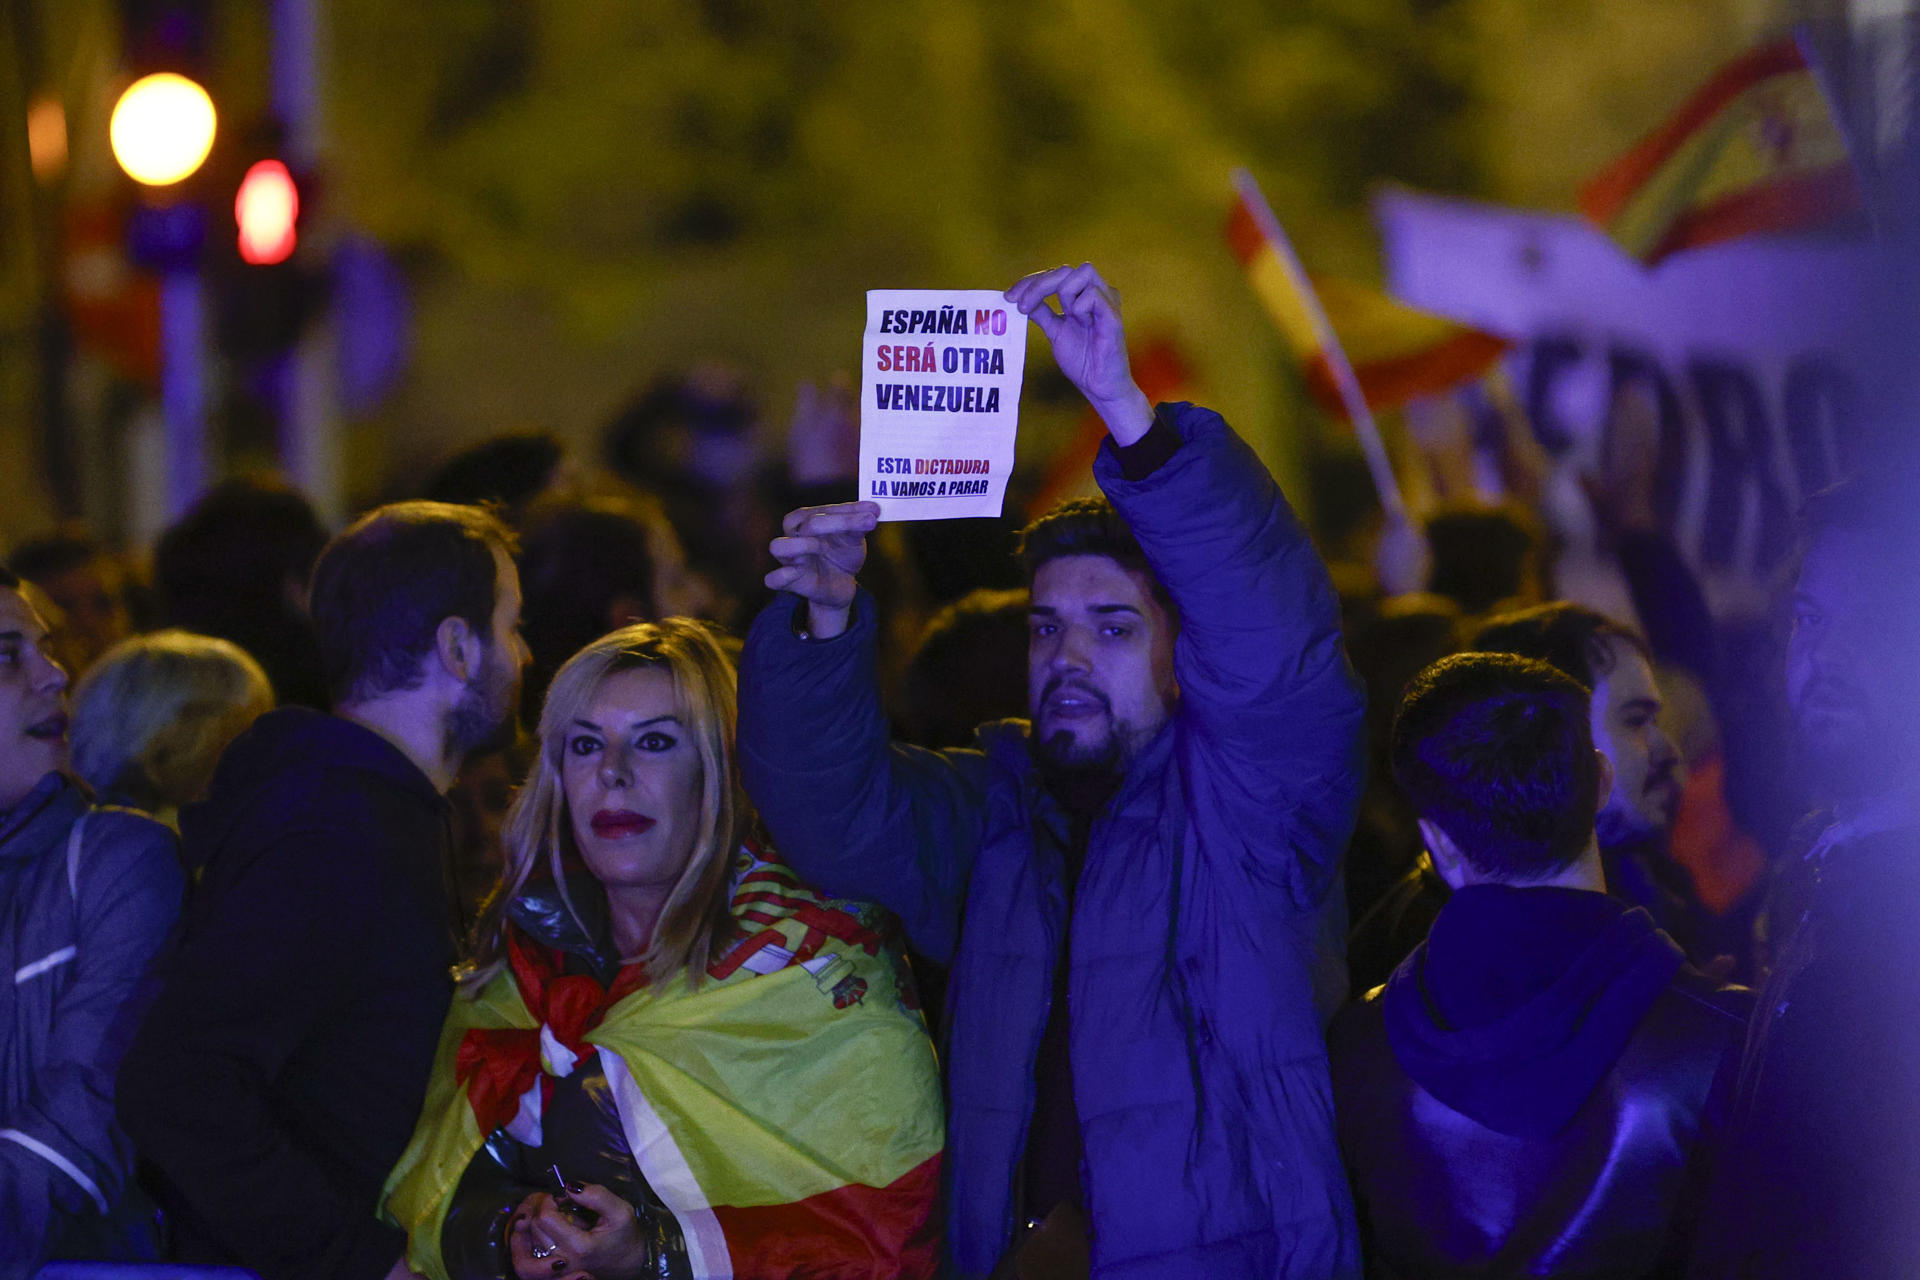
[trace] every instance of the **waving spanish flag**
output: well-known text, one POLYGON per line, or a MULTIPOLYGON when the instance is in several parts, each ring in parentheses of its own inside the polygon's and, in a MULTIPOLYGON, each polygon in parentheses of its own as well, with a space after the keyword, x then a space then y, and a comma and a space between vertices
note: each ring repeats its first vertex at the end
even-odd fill
POLYGON ((1632 255, 1650 264, 1678 251, 1749 235, 1811 229, 1861 210, 1862 197, 1845 138, 1801 39, 1791 36, 1752 51, 1720 69, 1659 128, 1584 186, 1577 199, 1582 212, 1632 255))
POLYGON ((1267 231, 1256 196, 1244 189, 1236 197, 1225 232, 1230 247, 1245 269, 1253 288, 1301 360, 1308 388, 1322 407, 1344 421, 1352 418, 1339 384, 1333 340, 1344 352, 1360 395, 1371 410, 1393 409, 1421 396, 1442 392, 1481 375, 1510 345, 1505 339, 1406 305, 1372 288, 1344 279, 1304 275, 1293 261, 1290 251, 1267 231), (1315 322, 1315 308, 1323 309, 1325 328, 1315 322))

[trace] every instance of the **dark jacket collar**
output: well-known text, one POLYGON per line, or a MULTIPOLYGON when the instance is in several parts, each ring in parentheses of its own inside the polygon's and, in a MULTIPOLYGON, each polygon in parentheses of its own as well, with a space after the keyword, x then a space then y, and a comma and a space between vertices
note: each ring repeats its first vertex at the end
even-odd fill
POLYGON ((604 891, 591 874, 579 869, 566 876, 566 893, 563 898, 558 882, 543 869, 532 878, 506 909, 509 921, 538 943, 578 959, 604 987, 613 983, 621 964, 611 938, 611 925, 604 891))

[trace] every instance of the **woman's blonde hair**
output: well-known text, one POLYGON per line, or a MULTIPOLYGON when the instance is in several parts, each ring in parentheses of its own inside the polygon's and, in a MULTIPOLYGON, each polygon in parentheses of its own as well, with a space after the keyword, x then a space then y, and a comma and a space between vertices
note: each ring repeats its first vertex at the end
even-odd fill
POLYGON ((205 791, 223 749, 274 703, 271 686, 259 663, 229 641, 179 630, 166 630, 121 641, 104 653, 79 682, 73 694, 71 722, 72 768, 102 799, 155 811, 186 804, 205 791))
POLYGON ((749 833, 751 813, 739 783, 733 748, 737 707, 737 674, 723 643, 706 624, 684 617, 618 629, 585 647, 560 667, 548 689, 538 726, 538 756, 506 815, 502 838, 505 856, 501 883, 489 899, 476 930, 472 959, 460 976, 470 986, 487 980, 505 957, 506 910, 542 863, 550 870, 569 914, 583 929, 587 927, 568 889, 565 863, 579 857, 562 781, 562 755, 571 726, 582 715, 605 680, 624 671, 652 667, 669 672, 680 722, 691 737, 702 767, 701 812, 689 861, 672 888, 643 954, 624 961, 640 961, 656 985, 682 970, 694 984, 708 965, 711 946, 728 919, 725 892, 731 859, 749 833))

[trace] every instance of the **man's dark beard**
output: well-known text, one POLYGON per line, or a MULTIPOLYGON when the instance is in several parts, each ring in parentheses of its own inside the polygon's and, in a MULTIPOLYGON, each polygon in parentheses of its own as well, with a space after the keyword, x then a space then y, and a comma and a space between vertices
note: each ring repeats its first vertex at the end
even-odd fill
POLYGON ((496 714, 488 705, 491 682, 498 677, 489 664, 483 664, 478 680, 468 684, 460 699, 446 715, 444 734, 448 758, 457 760, 502 749, 512 744, 517 734, 517 698, 505 698, 503 710, 496 714))
MULTIPOLYGON (((1601 848, 1608 849, 1639 841, 1665 842, 1670 833, 1671 821, 1664 825, 1651 823, 1638 809, 1631 806, 1622 806, 1617 810, 1607 802, 1611 797, 1603 797, 1603 804, 1596 818, 1596 835, 1601 848)), ((1643 796, 1661 782, 1677 782, 1677 765, 1671 763, 1651 770, 1643 785, 1643 796)))
POLYGON ((1091 816, 1102 810, 1118 789, 1130 762, 1122 751, 1121 736, 1117 731, 1110 734, 1103 748, 1089 756, 1072 756, 1074 737, 1069 731, 1058 731, 1042 742, 1037 735, 1029 738, 1029 748, 1044 787, 1072 814, 1091 816))
POLYGON ((1621 815, 1609 807, 1603 807, 1596 816, 1595 834, 1601 848, 1608 849, 1646 839, 1654 838, 1655 833, 1645 829, 1637 819, 1621 815))
POLYGON ((1916 756, 1911 733, 1903 734, 1877 722, 1869 712, 1869 695, 1851 682, 1820 674, 1802 692, 1794 708, 1797 760, 1814 798, 1823 804, 1843 803, 1870 798, 1898 786, 1909 772, 1908 760, 1916 756), (1840 710, 1840 714, 1820 714, 1809 709, 1825 702, 1840 710))

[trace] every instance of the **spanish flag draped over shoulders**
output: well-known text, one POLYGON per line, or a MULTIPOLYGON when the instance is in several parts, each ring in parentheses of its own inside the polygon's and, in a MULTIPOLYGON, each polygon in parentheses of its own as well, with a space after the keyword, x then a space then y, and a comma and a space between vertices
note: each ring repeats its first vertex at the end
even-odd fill
POLYGON ((457 995, 444 1030, 422 1120, 387 1184, 385 1213, 409 1233, 408 1262, 433 1280, 447 1280, 438 1240, 455 1188, 489 1133, 499 1127, 537 1145, 544 1093, 588 1054, 598 1054, 638 1171, 674 1216, 696 1278, 817 1276, 856 1280, 932 1276, 938 1268, 938 1186, 945 1125, 937 1067, 903 957, 880 936, 875 908, 819 898, 780 863, 743 851, 730 901, 734 927, 698 988, 677 980, 651 987, 632 965, 604 992, 590 976, 564 973, 559 955, 515 931, 507 965, 476 992, 457 995))
POLYGON ((1861 211, 1864 203, 1845 137, 1800 36, 1790 36, 1751 51, 1720 69, 1660 127, 1581 188, 1579 210, 1631 255, 1651 264, 1675 252, 1750 235, 1810 229, 1861 211))
POLYGON ((1322 408, 1341 421, 1349 418, 1332 365, 1329 340, 1339 342, 1369 410, 1393 409, 1420 397, 1445 391, 1483 374, 1511 345, 1503 338, 1415 308, 1357 282, 1324 276, 1308 277, 1268 231, 1245 193, 1236 196, 1225 231, 1228 245, 1245 270, 1254 291, 1299 358, 1308 389, 1322 408), (1316 307, 1324 311, 1326 330, 1314 322, 1316 307))

